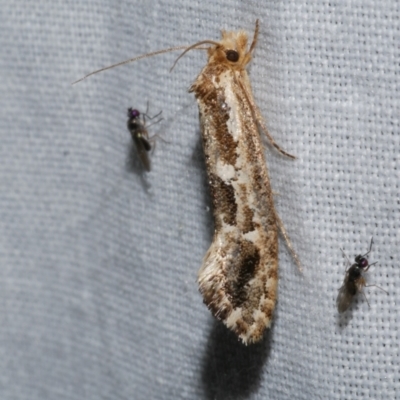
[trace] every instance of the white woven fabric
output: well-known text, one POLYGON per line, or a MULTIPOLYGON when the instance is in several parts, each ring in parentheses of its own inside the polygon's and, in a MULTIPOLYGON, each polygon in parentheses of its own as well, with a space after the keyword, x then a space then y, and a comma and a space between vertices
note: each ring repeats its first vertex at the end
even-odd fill
POLYGON ((399 195, 400 161, 399 2, 362 0, 347 2, 296 1, 272 2, 157 1, 23 2, 3 1, 1 11, 0 203, 0 398, 5 399, 389 399, 400 398, 399 305, 400 294, 399 243, 400 200, 399 195), (205 63, 205 52, 193 51, 181 60, 171 74, 169 70, 178 53, 159 56, 99 74, 73 87, 69 84, 92 70, 142 53, 206 39, 219 40, 219 29, 245 29, 252 35, 256 18, 260 18, 261 30, 254 58, 249 70, 255 96, 276 142, 299 158, 292 162, 268 148, 267 156, 277 207, 305 268, 301 275, 281 242, 279 296, 273 327, 261 344, 244 348, 206 309, 197 290, 196 275, 212 237, 212 217, 200 137, 197 106, 193 96, 186 91, 205 63), (380 262, 369 270, 369 282, 388 290, 388 295, 376 288, 365 289, 371 308, 361 295, 345 316, 339 319, 334 301, 344 276, 345 264, 340 247, 351 257, 367 251, 371 235, 375 241, 370 260, 380 262), (161 135, 152 158, 153 170, 147 174, 140 170, 126 125, 126 109, 130 106, 144 111, 148 100, 152 116, 162 110, 164 121, 149 128, 151 133, 161 135))

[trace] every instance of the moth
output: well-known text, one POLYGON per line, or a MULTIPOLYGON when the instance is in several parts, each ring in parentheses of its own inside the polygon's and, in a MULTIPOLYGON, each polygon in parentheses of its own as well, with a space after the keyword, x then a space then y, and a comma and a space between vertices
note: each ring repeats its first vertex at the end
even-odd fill
POLYGON ((376 285, 366 285, 366 281, 363 274, 368 271, 371 266, 377 264, 377 262, 370 264, 367 257, 372 250, 373 238, 371 239, 369 250, 363 255, 357 255, 355 258, 355 263, 351 265, 351 263, 345 252, 341 249, 348 262, 351 266, 347 269, 343 284, 339 290, 336 302, 339 314, 345 312, 349 307, 353 299, 357 293, 362 292, 369 306, 368 300, 362 290, 363 287, 368 287, 375 286, 387 293, 385 290, 376 285))
MULTIPOLYGON (((284 227, 275 209, 260 130, 264 132, 272 145, 283 155, 294 158, 279 147, 268 132, 260 111, 254 99, 246 68, 250 61, 257 42, 259 26, 257 19, 253 40, 248 48, 248 34, 242 30, 235 32, 222 31, 221 41, 204 40, 184 48, 184 52, 179 56, 172 68, 185 53, 193 49, 203 49, 207 45, 208 62, 190 88, 198 101, 203 146, 213 206, 215 229, 211 245, 205 256, 198 274, 198 283, 204 302, 216 318, 220 320, 240 338, 245 345, 261 340, 265 329, 270 326, 277 297, 278 269, 278 227, 284 237, 295 261, 301 267, 284 227)), ((182 48, 174 47, 134 58, 93 72, 82 79, 95 73, 146 57, 182 48)))
MULTIPOLYGON (((147 172, 151 170, 151 165, 150 160, 148 154, 152 148, 151 142, 153 138, 149 138, 149 136, 146 125, 146 115, 148 118, 147 110, 145 114, 142 114, 136 109, 129 108, 127 113, 128 117, 127 123, 127 127, 130 132, 143 166, 147 172)), ((148 117, 151 119, 157 118, 162 112, 153 117, 148 117)), ((158 123, 161 119, 155 122, 158 123)))

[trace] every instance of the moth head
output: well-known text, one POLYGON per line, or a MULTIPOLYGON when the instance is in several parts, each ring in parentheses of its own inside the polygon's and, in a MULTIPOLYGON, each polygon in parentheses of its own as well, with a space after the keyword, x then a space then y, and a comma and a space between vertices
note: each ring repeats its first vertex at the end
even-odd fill
POLYGON ((248 38, 247 33, 241 30, 237 32, 222 31, 222 38, 218 45, 213 46, 208 49, 209 63, 216 63, 220 65, 225 65, 230 68, 239 69, 243 69, 250 60, 251 58, 251 53, 247 51, 248 38))
POLYGON ((256 44, 259 30, 259 21, 256 19, 256 24, 255 31, 252 43, 248 50, 248 36, 246 32, 242 30, 236 32, 228 31, 222 31, 222 38, 219 44, 208 49, 209 58, 209 62, 215 62, 220 64, 224 64, 231 68, 238 69, 243 69, 250 62, 252 54, 256 44))
POLYGON ((179 59, 192 49, 208 49, 209 64, 214 63, 220 65, 224 65, 229 68, 238 69, 243 69, 251 59, 251 54, 255 47, 257 40, 259 28, 259 22, 257 19, 253 40, 249 50, 247 50, 248 36, 246 32, 242 30, 236 32, 230 31, 222 31, 222 38, 220 42, 209 40, 204 40, 196 43, 186 48, 184 52, 177 58, 171 69, 172 71, 179 59), (211 46, 207 48, 199 47, 205 44, 210 44, 211 46))

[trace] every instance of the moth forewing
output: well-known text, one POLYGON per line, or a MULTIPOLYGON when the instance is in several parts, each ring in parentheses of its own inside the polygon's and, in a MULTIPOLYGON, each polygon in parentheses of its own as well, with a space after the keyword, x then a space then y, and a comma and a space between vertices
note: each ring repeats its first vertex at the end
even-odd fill
POLYGON ((221 320, 240 337, 245 344, 259 341, 262 337, 264 330, 270 325, 277 295, 278 269, 278 239, 276 215, 263 148, 257 126, 256 111, 252 105, 254 101, 245 65, 251 60, 251 54, 247 53, 247 36, 245 32, 222 32, 222 39, 218 46, 210 48, 208 62, 191 88, 198 100, 202 130, 203 143, 210 185, 215 223, 215 231, 213 241, 205 257, 198 276, 199 286, 205 302, 214 315, 221 320), (237 51, 237 57, 231 50, 237 51))

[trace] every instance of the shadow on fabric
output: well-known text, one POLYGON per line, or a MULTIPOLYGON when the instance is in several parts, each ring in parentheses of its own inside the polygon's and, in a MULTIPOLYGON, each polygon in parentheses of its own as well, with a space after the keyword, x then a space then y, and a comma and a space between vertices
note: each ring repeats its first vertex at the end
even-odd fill
POLYGON ((131 141, 127 154, 125 165, 128 172, 136 174, 139 177, 144 190, 146 191, 151 187, 147 180, 146 171, 141 161, 136 147, 133 141, 131 141))
POLYGON ((337 312, 336 313, 336 326, 340 333, 341 332, 346 329, 349 323, 353 318, 353 312, 352 305, 351 304, 350 308, 343 313, 341 314, 337 312))
POLYGON ((262 371, 270 353, 273 326, 267 330, 262 341, 259 343, 246 346, 239 341, 236 335, 225 327, 220 321, 214 320, 205 352, 202 367, 202 383, 207 399, 242 399, 257 391, 260 385, 262 371))

